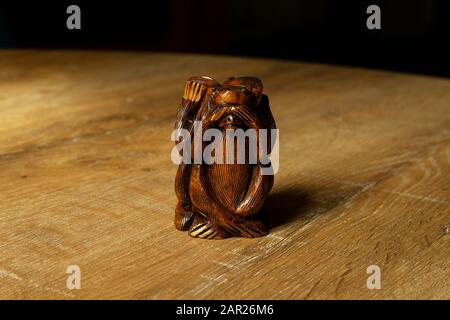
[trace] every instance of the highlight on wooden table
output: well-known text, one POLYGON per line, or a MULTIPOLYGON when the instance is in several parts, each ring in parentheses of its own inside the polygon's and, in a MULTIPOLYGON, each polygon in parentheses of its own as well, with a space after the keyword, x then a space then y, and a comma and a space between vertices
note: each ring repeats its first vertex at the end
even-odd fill
MULTIPOLYGON (((0 299, 415 299, 449 299, 450 257, 450 81, 442 78, 342 66, 266 59, 189 54, 46 50, 2 50, 0 54, 0 299), (178 166, 171 161, 172 145, 171 135, 186 81, 196 75, 208 75, 222 83, 231 77, 252 76, 261 79, 279 135, 279 167, 270 191, 270 183, 262 183, 268 230, 242 219, 236 222, 223 191, 240 200, 259 176, 236 168, 243 179, 223 179, 223 172, 216 173, 205 208, 219 205, 223 224, 201 230, 209 237, 226 239, 209 240, 190 237, 174 228, 174 215, 178 200, 173 186, 178 166), (253 230, 259 237, 241 237, 253 230)), ((220 113, 231 117, 222 125, 257 123, 266 119, 237 106, 256 107, 251 90, 259 86, 242 86, 230 101, 227 95, 216 95, 236 109, 220 113)), ((206 216, 199 209, 195 221, 200 228, 216 218, 214 208, 206 216)), ((191 226, 188 209, 179 220, 181 230, 191 226)), ((202 184, 201 170, 193 169, 191 174, 199 174, 197 184, 202 184)), ((269 121, 256 128, 272 127, 269 121)), ((252 188, 249 193, 252 197, 260 191, 252 188)), ((196 198, 193 206, 201 206, 202 201, 196 198)), ((198 229, 190 229, 191 234, 200 235, 198 229)), ((183 173, 181 182, 191 181, 183 173)))

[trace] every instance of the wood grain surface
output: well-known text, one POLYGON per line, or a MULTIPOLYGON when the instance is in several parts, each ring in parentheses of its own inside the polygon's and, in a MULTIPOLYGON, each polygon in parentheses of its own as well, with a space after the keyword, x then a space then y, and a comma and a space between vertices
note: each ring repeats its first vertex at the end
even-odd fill
POLYGON ((0 299, 41 298, 66 299, 107 298, 158 299, 277 299, 450 298, 450 80, 372 70, 283 61, 213 56, 146 53, 62 51, 0 51, 0 299), (262 79, 280 132, 280 167, 268 202, 274 226, 268 236, 255 239, 236 238, 214 241, 195 239, 174 228, 173 219, 175 204, 174 179, 177 168, 169 159, 173 143, 170 136, 186 78, 207 73, 221 81, 230 76, 254 75, 262 79), (79 265, 81 269, 81 290, 69 290, 66 286, 68 265, 79 265), (381 289, 370 290, 366 287, 367 269, 372 264, 381 268, 381 289))

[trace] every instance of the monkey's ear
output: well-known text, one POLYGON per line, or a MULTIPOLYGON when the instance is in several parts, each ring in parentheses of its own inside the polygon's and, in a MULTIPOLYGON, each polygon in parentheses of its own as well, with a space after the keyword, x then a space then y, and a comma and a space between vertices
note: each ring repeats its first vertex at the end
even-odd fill
POLYGON ((263 126, 267 129, 276 129, 276 124, 270 108, 268 95, 262 94, 259 105, 255 108, 256 113, 257 113, 261 120, 265 125, 263 126))
POLYGON ((199 117, 199 112, 203 113, 201 106, 205 104, 204 101, 208 99, 213 89, 219 85, 217 81, 207 76, 197 76, 189 78, 185 84, 181 106, 179 107, 175 124, 175 129, 186 129, 190 130, 193 122, 195 120, 199 117))

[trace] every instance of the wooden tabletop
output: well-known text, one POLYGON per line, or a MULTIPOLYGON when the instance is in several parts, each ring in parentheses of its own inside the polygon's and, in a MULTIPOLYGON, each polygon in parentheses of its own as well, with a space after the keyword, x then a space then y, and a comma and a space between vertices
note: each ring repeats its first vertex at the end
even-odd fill
POLYGON ((215 56, 145 53, 62 51, 0 51, 0 298, 34 298, 239 299, 450 298, 450 80, 372 70, 283 61, 215 56), (199 240, 174 229, 173 218, 175 204, 174 179, 177 167, 171 161, 170 154, 173 144, 170 138, 185 79, 202 73, 223 81, 230 76, 252 75, 262 78, 280 134, 280 166, 268 203, 275 224, 269 235, 255 239, 199 240), (67 288, 67 267, 77 264, 81 271, 81 288, 72 290, 67 288), (380 267, 381 289, 367 289, 368 266, 380 267))

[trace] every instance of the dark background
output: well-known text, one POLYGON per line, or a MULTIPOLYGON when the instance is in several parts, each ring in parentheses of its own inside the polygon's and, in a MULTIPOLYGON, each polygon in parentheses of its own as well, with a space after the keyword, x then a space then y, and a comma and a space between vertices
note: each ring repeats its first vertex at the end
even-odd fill
POLYGON ((448 1, 430 0, 353 1, 349 0, 281 0, 273 1, 237 0, 215 1, 211 0, 125 1, 22 1, 6 2, 2 0, 0 7, 0 48, 56 48, 138 50, 148 50, 226 54, 269 57, 379 68, 439 76, 450 77, 450 13, 448 1), (382 30, 367 30, 366 25, 366 9, 371 3, 381 6, 382 30), (72 3, 81 7, 81 30, 67 30, 66 25, 66 9, 72 3))

